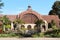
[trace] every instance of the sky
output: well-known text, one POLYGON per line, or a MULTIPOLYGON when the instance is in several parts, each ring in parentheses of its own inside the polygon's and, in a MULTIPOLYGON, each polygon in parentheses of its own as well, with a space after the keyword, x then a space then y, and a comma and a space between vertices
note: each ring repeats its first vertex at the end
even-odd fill
POLYGON ((0 14, 4 14, 11 15, 16 15, 26 10, 27 10, 29 4, 32 8, 32 10, 36 11, 37 12, 42 15, 48 15, 49 12, 52 8, 52 6, 56 0, 2 0, 3 3, 4 1, 4 6, 1 10, 4 12, 0 14))

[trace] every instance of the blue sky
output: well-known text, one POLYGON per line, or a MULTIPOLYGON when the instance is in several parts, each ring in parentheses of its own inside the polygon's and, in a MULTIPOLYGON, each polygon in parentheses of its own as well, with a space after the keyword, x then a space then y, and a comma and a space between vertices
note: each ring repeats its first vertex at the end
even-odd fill
POLYGON ((48 15, 49 11, 50 11, 53 4, 54 4, 55 0, 28 0, 30 1, 26 0, 1 0, 4 2, 4 6, 2 10, 4 12, 2 14, 15 15, 20 13, 25 10, 27 10, 27 6, 29 5, 33 8, 32 9, 39 13, 43 15, 48 15))

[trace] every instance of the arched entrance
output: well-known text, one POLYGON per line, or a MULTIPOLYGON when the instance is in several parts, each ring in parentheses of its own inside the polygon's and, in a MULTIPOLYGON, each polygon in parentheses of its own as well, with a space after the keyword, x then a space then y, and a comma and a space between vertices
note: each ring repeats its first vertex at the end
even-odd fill
POLYGON ((46 26, 44 25, 42 25, 42 27, 45 31, 46 30, 46 26))
POLYGON ((17 26, 17 24, 16 23, 12 23, 15 25, 13 25, 14 29, 15 30, 17 26))
POLYGON ((51 23, 48 23, 48 28, 52 28, 52 27, 51 23))
POLYGON ((43 32, 47 31, 48 27, 48 24, 46 20, 42 20, 45 22, 42 24, 41 25, 41 32, 43 32))

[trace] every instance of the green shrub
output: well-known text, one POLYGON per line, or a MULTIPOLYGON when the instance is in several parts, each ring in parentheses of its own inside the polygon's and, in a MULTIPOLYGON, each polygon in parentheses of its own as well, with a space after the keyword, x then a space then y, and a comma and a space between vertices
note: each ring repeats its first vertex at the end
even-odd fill
POLYGON ((33 34, 32 37, 35 38, 39 37, 38 34, 33 34))
POLYGON ((51 27, 53 28, 51 29, 57 29, 56 25, 55 25, 51 27))
POLYGON ((60 29, 53 29, 55 30, 45 32, 44 35, 47 37, 60 37, 60 29))
POLYGON ((0 37, 14 37, 19 36, 14 33, 9 33, 11 34, 0 34, 0 37))
POLYGON ((11 28, 11 26, 7 24, 6 26, 5 24, 5 28, 11 28))
POLYGON ((31 36, 35 38, 36 37, 44 37, 44 33, 37 33, 31 36))
POLYGON ((44 33, 40 33, 40 37, 44 37, 44 33))

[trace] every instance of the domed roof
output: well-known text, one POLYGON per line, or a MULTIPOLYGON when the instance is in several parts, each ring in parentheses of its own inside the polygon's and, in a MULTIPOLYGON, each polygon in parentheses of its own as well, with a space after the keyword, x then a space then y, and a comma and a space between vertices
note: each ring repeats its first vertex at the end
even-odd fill
POLYGON ((30 13, 38 17, 38 19, 42 19, 42 16, 37 12, 33 10, 32 10, 31 6, 28 6, 28 9, 25 11, 20 13, 19 16, 21 19, 23 15, 26 14, 30 14, 30 13))
POLYGON ((42 16, 37 12, 33 10, 32 10, 31 6, 28 6, 28 9, 26 11, 22 12, 20 12, 22 13, 18 15, 20 19, 21 19, 26 23, 35 23, 39 18, 39 20, 42 19, 42 16))

